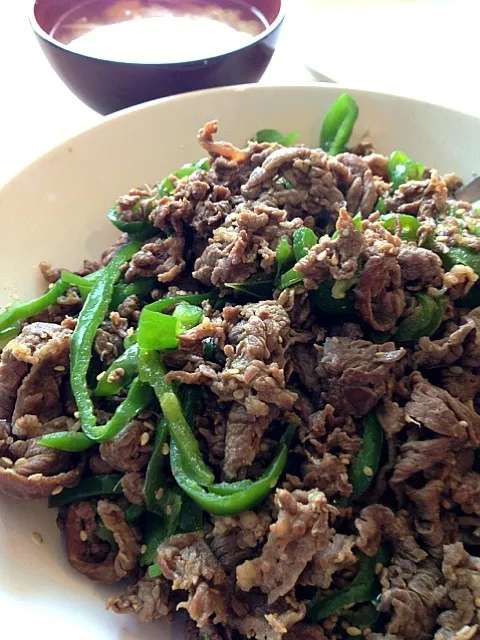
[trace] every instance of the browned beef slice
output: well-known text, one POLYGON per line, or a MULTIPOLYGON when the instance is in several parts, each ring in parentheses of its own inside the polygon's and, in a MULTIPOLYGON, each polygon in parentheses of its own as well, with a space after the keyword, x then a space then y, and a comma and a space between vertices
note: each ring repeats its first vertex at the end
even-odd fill
POLYGON ((138 472, 130 472, 123 475, 121 482, 125 497, 133 504, 140 505, 144 503, 143 491, 145 478, 143 474, 138 472))
POLYGON ((464 349, 464 343, 466 339, 475 329, 475 323, 471 320, 467 320, 467 322, 451 332, 443 338, 436 340, 432 340, 427 337, 420 338, 416 346, 416 350, 413 356, 413 362, 419 368, 427 368, 450 365, 457 361, 462 356, 464 349))
POLYGON ((337 239, 323 238, 295 265, 295 269, 304 276, 304 284, 307 289, 316 289, 321 282, 330 276, 337 280, 343 280, 353 278, 358 267, 358 261, 364 247, 364 238, 362 232, 357 229, 351 218, 345 209, 340 209, 336 227, 339 235, 337 239))
POLYGON ((469 441, 472 446, 480 446, 480 417, 475 411, 452 396, 446 391, 429 383, 418 373, 414 373, 412 377, 413 387, 411 398, 406 407, 406 413, 412 419, 423 425, 432 432, 464 441, 469 441))
POLYGON ((319 456, 313 454, 308 456, 308 461, 302 465, 303 481, 305 488, 315 488, 324 492, 327 497, 331 497, 337 495, 348 497, 351 493, 352 487, 348 479, 348 466, 340 458, 327 452, 319 456))
POLYGON ((470 334, 468 341, 466 341, 464 348, 464 353, 461 359, 461 364, 471 367, 480 367, 480 306, 468 313, 466 320, 467 322, 472 321, 475 325, 475 331, 470 334))
POLYGON ((129 266, 125 274, 125 280, 129 282, 142 277, 157 277, 158 281, 162 283, 170 282, 180 274, 185 269, 185 262, 183 256, 185 242, 183 237, 174 236, 170 236, 166 238, 158 238, 145 244, 140 251, 133 256, 129 266))
POLYGON ((393 342, 378 345, 362 340, 353 340, 349 338, 334 337, 326 339, 324 349, 319 355, 317 373, 320 378, 324 379, 328 390, 324 393, 325 401, 333 405, 338 412, 360 417, 364 415, 374 407, 380 398, 386 394, 389 380, 393 367, 405 354, 404 348, 395 349, 393 342))
POLYGON ((442 543, 444 536, 444 530, 441 518, 441 507, 440 502, 444 489, 444 481, 437 479, 428 481, 424 487, 418 488, 414 488, 407 485, 405 489, 408 498, 413 506, 413 510, 415 514, 415 528, 420 537, 428 544, 434 547, 442 543))
POLYGON ((257 586, 268 595, 268 601, 272 603, 292 589, 307 564, 316 553, 327 546, 330 538, 328 523, 329 513, 332 509, 328 507, 324 494, 315 490, 307 492, 299 491, 289 492, 285 490, 277 490, 275 501, 279 510, 278 519, 270 528, 270 533, 259 558, 248 561, 237 567, 237 585, 246 592, 257 586))
POLYGON ((152 444, 148 442, 144 446, 142 443, 142 437, 144 433, 149 433, 141 420, 131 420, 117 436, 101 444, 99 449, 102 459, 106 462, 114 469, 124 472, 135 472, 139 471, 146 466, 152 449, 152 444))
POLYGON ((358 539, 356 543, 359 549, 367 555, 374 556, 377 552, 384 536, 391 528, 394 518, 393 512, 388 508, 379 504, 372 504, 362 509, 358 517, 355 521, 355 525, 359 533, 358 539))
POLYGON ((396 258, 389 255, 372 255, 367 261, 360 274, 358 283, 354 290, 356 298, 356 307, 360 317, 374 329, 380 331, 388 331, 393 329, 405 306, 405 296, 401 284, 401 270, 396 258))
POLYGON ((407 285, 420 286, 418 285, 438 286, 442 284, 442 275, 443 273, 441 260, 436 254, 429 250, 412 244, 401 246, 397 259, 400 266, 402 278, 407 285))
POLYGON ((309 392, 313 392, 318 385, 318 379, 315 371, 317 364, 316 354, 312 344, 297 343, 291 346, 289 353, 290 353, 295 372, 298 376, 301 382, 309 392))
POLYGON ((438 465, 448 465, 452 463, 454 459, 454 450, 456 441, 451 438, 436 438, 431 440, 417 441, 409 441, 402 445, 400 451, 400 455, 395 465, 394 472, 392 476, 391 483, 396 484, 402 483, 410 477, 419 472, 430 470, 438 465))
POLYGON ((462 509, 465 513, 470 514, 480 515, 480 474, 473 471, 470 471, 464 475, 458 485, 454 489, 452 493, 452 498, 462 509))
POLYGON ((212 616, 214 623, 227 623, 227 613, 225 597, 222 587, 226 578, 225 571, 203 538, 199 537, 198 533, 182 534, 174 536, 159 546, 158 551, 158 561, 166 578, 172 581, 172 589, 188 590, 189 594, 188 601, 178 606, 186 609, 200 627, 208 623, 212 616))
POLYGON ((475 398, 476 394, 480 392, 480 378, 476 372, 467 368, 457 367, 449 367, 451 368, 441 370, 442 380, 441 386, 453 396, 461 401, 465 403, 475 398))
POLYGON ((446 184, 443 178, 433 169, 430 177, 422 181, 409 181, 399 187, 392 197, 385 197, 385 203, 388 211, 391 211, 413 215, 422 219, 440 214, 446 212, 448 192, 446 184))
MULTIPOLYGON (((442 565, 442 572, 445 578, 445 596, 439 604, 445 610, 440 613, 437 619, 437 623, 440 627, 435 636, 437 640, 451 639, 458 632, 462 631, 465 637, 474 638, 479 621, 478 614, 478 598, 480 598, 480 558, 474 557, 468 554, 461 543, 457 543, 444 546, 444 553, 442 565)), ((458 637, 462 637, 460 632, 458 637)))
POLYGON ((357 562, 357 558, 352 550, 355 545, 355 537, 349 536, 336 533, 326 547, 316 553, 311 561, 306 567, 299 579, 300 584, 305 585, 316 586, 323 589, 328 589, 331 585, 334 574, 338 571, 354 566, 357 562))
POLYGON ((193 276, 204 284, 220 287, 230 282, 243 282, 260 268, 268 272, 272 270, 278 244, 282 236, 291 237, 294 231, 302 225, 301 219, 288 220, 287 213, 283 210, 263 204, 241 203, 226 219, 223 226, 215 229, 208 245, 196 261, 193 276))
POLYGON ((37 415, 40 421, 45 422, 62 414, 60 398, 60 385, 69 368, 69 354, 71 330, 55 324, 36 322, 25 326, 20 335, 9 343, 3 351, 0 369, 0 419, 12 419, 13 423, 22 416, 29 414, 37 415))
POLYGON ((144 576, 134 584, 127 587, 127 592, 119 595, 110 597, 106 604, 106 608, 111 610, 118 614, 137 613, 141 622, 150 622, 166 616, 172 612, 173 606, 169 603, 170 593, 170 587, 168 582, 164 577, 152 578, 144 576))
POLYGON ((72 567, 90 579, 109 584, 117 582, 123 578, 132 574, 135 567, 140 550, 135 531, 125 523, 124 515, 120 508, 113 504, 101 500, 98 504, 98 511, 106 527, 114 534, 115 540, 119 547, 118 552, 113 551, 109 544, 97 538, 94 532, 97 526, 95 510, 91 504, 85 502, 75 503, 69 507, 66 515, 64 532, 66 541, 67 558, 72 567))
POLYGON ((233 531, 226 534, 214 536, 210 542, 210 548, 225 570, 229 573, 235 570, 236 566, 240 564, 252 556, 252 551, 248 548, 239 548, 237 537, 233 531))
POLYGON ((305 604, 296 600, 294 592, 291 592, 284 597, 279 599, 275 603, 266 605, 257 595, 249 605, 249 599, 246 600, 247 606, 246 611, 242 611, 242 617, 232 617, 230 624, 233 628, 241 633, 242 637, 255 638, 262 640, 284 640, 288 638, 293 640, 296 636, 292 635, 298 627, 298 623, 305 617, 306 609, 305 604), (291 629, 291 633, 286 633, 291 629))

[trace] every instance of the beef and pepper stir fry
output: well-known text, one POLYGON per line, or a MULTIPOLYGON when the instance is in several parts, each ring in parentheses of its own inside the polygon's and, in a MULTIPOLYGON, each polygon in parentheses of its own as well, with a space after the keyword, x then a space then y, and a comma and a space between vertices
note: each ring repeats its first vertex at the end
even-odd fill
POLYGON ((351 97, 344 93, 324 118, 319 149, 309 148, 274 130, 262 130, 242 149, 214 139, 218 123, 209 121, 197 136, 208 158, 186 166, 156 185, 133 189, 114 204, 107 217, 123 234, 98 262, 87 262, 76 274, 40 265, 50 288, 39 299, 13 305, 0 316, 2 351, 0 373, 0 492, 23 499, 46 498, 56 507, 70 565, 90 579, 112 584, 128 578, 106 607, 150 621, 187 609, 186 637, 191 639, 324 640, 364 636, 374 640, 472 640, 480 637, 480 213, 476 206, 454 198, 460 182, 454 175, 442 175, 396 150, 387 158, 365 143, 346 148, 359 110, 351 97))

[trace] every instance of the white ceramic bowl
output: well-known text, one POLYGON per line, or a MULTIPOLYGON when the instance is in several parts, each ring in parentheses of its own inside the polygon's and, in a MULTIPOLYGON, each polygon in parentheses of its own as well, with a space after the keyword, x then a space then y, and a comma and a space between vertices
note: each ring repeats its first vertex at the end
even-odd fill
MULTIPOLYGON (((331 102, 344 90, 335 85, 294 87, 266 87, 250 85, 188 94, 143 105, 116 115, 58 147, 25 169, 0 191, 0 304, 6 304, 14 294, 26 298, 39 292, 42 283, 35 266, 43 259, 66 268, 78 267, 84 257, 96 258, 116 235, 105 215, 113 200, 133 186, 156 180, 185 163, 204 155, 196 141, 196 131, 209 119, 220 118, 220 136, 241 145, 256 129, 267 128, 302 132, 301 142, 317 145, 322 117, 331 102)), ((182 638, 180 628, 171 629, 165 624, 141 625, 131 616, 120 616, 104 611, 103 601, 110 592, 120 591, 121 587, 106 588, 96 585, 72 570, 66 561, 59 533, 54 523, 55 513, 48 512, 44 503, 18 502, 0 497, 0 607, 3 637, 13 634, 21 640, 32 637, 38 640, 138 640, 182 638), (34 531, 41 533, 43 544, 36 544, 31 536, 34 531)), ((480 119, 436 106, 393 96, 352 90, 360 108, 360 116, 355 129, 355 140, 368 135, 380 152, 402 149, 414 158, 445 172, 455 170, 464 180, 480 169, 480 119)))

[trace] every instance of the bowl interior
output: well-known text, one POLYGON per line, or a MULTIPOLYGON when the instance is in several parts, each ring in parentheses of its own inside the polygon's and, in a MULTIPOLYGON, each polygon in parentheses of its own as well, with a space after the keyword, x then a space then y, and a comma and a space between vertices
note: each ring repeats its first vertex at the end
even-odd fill
MULTIPOLYGON (((205 155, 196 142, 196 130, 212 117, 220 119, 220 136, 241 145, 259 128, 276 128, 284 132, 301 131, 301 142, 316 146, 323 115, 330 104, 344 90, 336 86, 315 86, 305 87, 233 87, 183 95, 137 107, 107 119, 100 125, 61 145, 28 167, 0 191, 0 216, 3 238, 0 254, 0 304, 8 303, 15 296, 26 298, 39 294, 41 282, 36 266, 42 259, 67 268, 77 268, 84 257, 96 258, 116 236, 105 215, 113 200, 132 186, 157 181, 186 162, 205 155)), ((71 570, 65 559, 59 533, 54 524, 54 514, 42 503, 21 503, 0 496, 0 611, 10 611, 3 621, 4 631, 21 619, 23 637, 84 639, 107 640, 182 638, 179 627, 170 628, 163 624, 141 625, 133 617, 116 615, 104 610, 103 600, 107 593, 120 591, 121 587, 99 587, 71 570), (35 530, 41 534, 44 543, 37 545, 31 536, 35 530)), ((444 172, 455 170, 464 180, 480 168, 478 150, 471 141, 480 139, 480 119, 435 106, 392 96, 351 90, 361 109, 354 140, 368 136, 382 153, 400 148, 413 157, 444 172)))

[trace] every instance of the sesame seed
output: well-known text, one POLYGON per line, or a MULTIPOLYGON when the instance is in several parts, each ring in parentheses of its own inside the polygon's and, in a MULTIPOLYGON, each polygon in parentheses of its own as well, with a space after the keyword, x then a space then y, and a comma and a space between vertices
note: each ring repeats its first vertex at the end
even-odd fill
POLYGON ((32 537, 33 541, 37 544, 41 544, 43 541, 43 539, 40 533, 36 531, 32 533, 32 537))
POLYGON ((167 505, 165 510, 167 515, 171 515, 172 513, 172 509, 171 505, 167 505))
POLYGON ((377 576, 381 572, 383 568, 383 564, 379 562, 375 564, 375 573, 377 576))
POLYGON ((164 443, 164 445, 162 447, 162 454, 166 456, 167 455, 169 454, 170 448, 168 444, 169 443, 164 443))
POLYGON ((147 432, 143 432, 140 439, 140 444, 142 447, 146 446, 149 441, 150 438, 150 434, 147 432))
POLYGON ((29 480, 36 481, 42 479, 43 475, 42 473, 36 473, 29 476, 29 480))
POLYGON ((0 460, 1 463, 4 468, 9 468, 13 467, 13 462, 10 458, 6 457, 1 457, 0 460))
POLYGON ((144 554, 147 550, 147 545, 143 544, 140 549, 141 554, 144 554))
POLYGON ((75 419, 79 419, 80 417, 80 415, 78 411, 75 411, 74 413, 74 417, 75 419))
POLYGON ((358 636, 362 635, 362 631, 357 627, 352 627, 347 627, 346 631, 348 635, 353 636, 358 636))
POLYGON ((366 465, 363 469, 364 474, 369 477, 372 477, 374 474, 373 470, 371 467, 367 466, 366 465))
POLYGON ((159 500, 163 497, 164 493, 164 491, 163 487, 160 487, 155 494, 156 499, 159 500))
POLYGON ((134 334, 134 329, 131 327, 129 327, 127 331, 127 336, 130 337, 134 334))
POLYGON ((61 365, 58 365, 54 367, 54 370, 58 372, 62 372, 66 370, 65 366, 61 365))
POLYGON ((80 539, 82 542, 86 542, 88 538, 88 535, 86 531, 85 530, 81 530, 79 535, 80 539))
POLYGON ((153 423, 148 421, 144 421, 144 427, 149 430, 154 430, 155 428, 154 424, 153 423))
POLYGON ((57 495, 61 493, 63 491, 63 487, 61 485, 57 485, 52 491, 51 493, 52 497, 53 495, 57 495))
POLYGON ((459 424, 459 426, 463 428, 467 428, 468 427, 468 423, 466 421, 462 420, 460 420, 458 424, 459 424))
POLYGON ((105 375, 106 375, 106 371, 104 371, 100 373, 96 376, 97 381, 98 381, 102 380, 105 375))
POLYGON ((480 609, 480 597, 476 597, 475 600, 475 606, 480 609))
POLYGON ((369 628, 365 628, 363 631, 363 635, 366 636, 370 635, 372 632, 373 631, 369 628))

